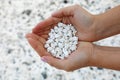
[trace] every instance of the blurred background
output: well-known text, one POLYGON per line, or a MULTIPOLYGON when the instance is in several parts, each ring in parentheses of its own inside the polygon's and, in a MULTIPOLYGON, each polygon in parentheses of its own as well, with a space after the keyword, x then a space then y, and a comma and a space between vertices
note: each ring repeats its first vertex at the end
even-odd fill
MULTIPOLYGON (((93 14, 99 14, 105 12, 105 11, 114 7, 118 5, 120 5, 120 0, 0 0, 0 80, 120 80, 120 71, 118 71, 107 69, 95 67, 87 67, 71 72, 67 72, 60 70, 56 69, 41 61, 40 58, 36 52, 30 46, 25 38, 25 34, 31 32, 32 28, 35 27, 36 24, 50 16, 52 12, 53 12, 60 8, 71 5, 78 4, 93 14)), ((113 46, 119 46, 120 48, 120 35, 117 35, 112 37, 96 42, 94 43, 100 45, 113 46)))

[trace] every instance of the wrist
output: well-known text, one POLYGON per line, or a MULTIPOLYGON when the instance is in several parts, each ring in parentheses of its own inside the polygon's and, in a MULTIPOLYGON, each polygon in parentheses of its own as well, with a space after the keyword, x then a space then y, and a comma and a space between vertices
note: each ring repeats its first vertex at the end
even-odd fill
POLYGON ((105 38, 105 36, 106 36, 108 32, 108 28, 107 24, 104 23, 104 16, 100 14, 98 15, 94 15, 94 22, 92 26, 92 30, 94 35, 94 41, 97 41, 101 39, 105 38), (104 35, 103 36, 103 34, 104 34, 104 35))
POLYGON ((91 48, 89 52, 88 53, 89 57, 88 61, 87 66, 95 66, 93 65, 97 62, 95 62, 96 58, 96 50, 95 50, 97 47, 97 45, 93 44, 91 44, 91 48))
POLYGON ((92 38, 91 41, 95 41, 99 40, 101 36, 100 35, 102 32, 101 27, 102 29, 101 25, 102 26, 100 18, 100 15, 92 15, 92 18, 93 22, 90 28, 90 33, 91 33, 90 37, 92 38))
POLYGON ((96 40, 98 40, 106 38, 120 33, 120 16, 118 15, 120 12, 120 11, 116 10, 118 9, 117 8, 109 10, 104 13, 98 14, 100 15, 95 15, 95 19, 93 27, 95 32, 95 36, 96 40), (114 15, 116 16, 113 16, 114 15))
POLYGON ((99 46, 95 45, 94 47, 93 56, 92 54, 91 58, 89 62, 89 66, 104 67, 104 68, 113 69, 120 70, 119 60, 120 56, 119 52, 120 54, 120 48, 116 47, 111 47, 103 46, 99 46))
POLYGON ((97 64, 99 64, 97 53, 99 52, 98 46, 93 44, 93 47, 90 59, 89 60, 88 66, 97 66, 97 64))

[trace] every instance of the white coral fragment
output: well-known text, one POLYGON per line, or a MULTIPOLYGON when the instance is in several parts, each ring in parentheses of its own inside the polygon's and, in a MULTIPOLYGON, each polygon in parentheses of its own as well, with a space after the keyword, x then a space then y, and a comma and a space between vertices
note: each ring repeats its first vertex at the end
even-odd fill
POLYGON ((52 55, 57 58, 64 59, 64 58, 69 56, 71 53, 72 52, 75 50, 76 50, 78 41, 78 37, 75 36, 76 32, 77 32, 75 28, 70 24, 67 25, 62 23, 57 23, 59 24, 52 29, 51 30, 49 34, 48 33, 49 37, 44 46, 47 50, 52 55))

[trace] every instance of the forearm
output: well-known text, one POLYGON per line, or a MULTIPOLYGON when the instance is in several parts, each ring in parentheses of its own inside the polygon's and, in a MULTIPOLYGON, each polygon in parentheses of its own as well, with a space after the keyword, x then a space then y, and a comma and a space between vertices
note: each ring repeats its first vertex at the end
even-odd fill
POLYGON ((95 46, 95 48, 94 53, 90 62, 90 66, 94 66, 107 68, 111 69, 120 70, 120 48, 116 47, 109 47, 95 46))
POLYGON ((97 15, 96 18, 96 25, 95 29, 96 33, 96 37, 98 40, 101 39, 115 35, 120 33, 120 6, 118 6, 114 8, 109 10, 102 14, 97 15))

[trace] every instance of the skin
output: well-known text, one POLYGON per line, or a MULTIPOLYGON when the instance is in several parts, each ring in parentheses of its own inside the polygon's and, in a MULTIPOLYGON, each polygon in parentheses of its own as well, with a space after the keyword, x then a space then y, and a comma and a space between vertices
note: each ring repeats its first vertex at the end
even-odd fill
POLYGON ((93 15, 89 13, 81 7, 78 5, 74 5, 76 6, 71 6, 63 8, 52 14, 52 16, 45 20, 41 22, 33 29, 33 33, 37 34, 38 35, 44 34, 46 31, 46 35, 48 34, 51 28, 59 22, 62 22, 66 24, 72 24, 77 29, 78 33, 76 34, 79 38, 79 40, 92 41, 94 40, 94 37, 92 36, 96 36, 93 34, 95 34, 93 30, 91 29, 95 26, 92 25, 94 25, 94 21, 95 19, 93 15))
POLYGON ((52 16, 45 20, 41 22, 34 28, 33 29, 32 33, 27 34, 26 37, 31 46, 34 48, 41 57, 41 59, 45 62, 46 62, 52 66, 57 67, 55 68, 62 69, 68 71, 72 71, 83 67, 90 66, 94 66, 107 68, 111 69, 120 70, 120 59, 119 61, 120 55, 120 48, 116 47, 108 47, 95 45, 89 42, 91 42, 95 41, 115 35, 120 33, 120 6, 114 8, 105 12, 105 13, 97 15, 93 15, 88 12, 78 5, 73 5, 75 6, 71 6, 63 8, 52 14, 52 16), (50 32, 50 29, 54 27, 58 22, 62 22, 68 24, 72 24, 76 29, 78 31, 76 35, 77 35, 79 39, 78 48, 67 58, 63 60, 58 59, 51 56, 44 47, 44 45, 48 37, 48 33, 50 32))
POLYGON ((92 57, 89 63, 89 66, 94 66, 108 68, 109 69, 120 70, 120 48, 118 47, 114 47, 100 46, 94 45, 94 55, 92 55, 92 57))
POLYGON ((82 67, 84 67, 89 63, 89 59, 91 56, 93 52, 93 45, 91 43, 87 42, 79 42, 77 46, 79 46, 76 48, 78 49, 71 53, 71 54, 68 58, 61 60, 54 57, 50 55, 50 52, 49 54, 45 48, 44 49, 45 39, 41 37, 39 37, 39 36, 32 33, 28 33, 30 34, 26 34, 28 35, 26 36, 30 44, 37 52, 42 58, 41 59, 45 62, 46 62, 52 66, 57 67, 55 68, 62 69, 68 71, 72 71, 76 69, 78 69, 82 67))

